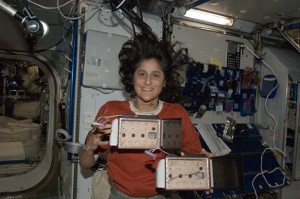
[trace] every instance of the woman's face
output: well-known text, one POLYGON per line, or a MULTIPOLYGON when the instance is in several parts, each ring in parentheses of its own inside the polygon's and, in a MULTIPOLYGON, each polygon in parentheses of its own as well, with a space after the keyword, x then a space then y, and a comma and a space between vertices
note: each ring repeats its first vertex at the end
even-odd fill
POLYGON ((137 101, 141 101, 145 103, 156 103, 163 88, 165 83, 165 77, 163 72, 157 60, 153 59, 146 59, 140 63, 140 65, 137 69, 134 74, 134 89, 136 93, 137 101))

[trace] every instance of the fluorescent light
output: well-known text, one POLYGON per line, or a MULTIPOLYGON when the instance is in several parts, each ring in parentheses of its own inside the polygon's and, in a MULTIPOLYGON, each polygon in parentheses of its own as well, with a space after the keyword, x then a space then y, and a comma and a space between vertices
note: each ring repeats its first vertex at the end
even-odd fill
POLYGON ((184 16, 190 18, 203 21, 217 24, 221 25, 232 26, 233 24, 233 19, 231 18, 226 17, 219 15, 214 14, 202 11, 193 9, 189 9, 184 16))

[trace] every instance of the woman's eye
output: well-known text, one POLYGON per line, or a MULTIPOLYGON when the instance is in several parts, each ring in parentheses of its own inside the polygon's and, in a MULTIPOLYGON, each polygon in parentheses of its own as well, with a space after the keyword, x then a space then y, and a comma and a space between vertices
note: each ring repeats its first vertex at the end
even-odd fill
POLYGON ((158 74, 153 74, 154 79, 155 78, 159 78, 161 76, 158 74))
POLYGON ((142 77, 145 76, 145 73, 138 73, 138 76, 142 77))

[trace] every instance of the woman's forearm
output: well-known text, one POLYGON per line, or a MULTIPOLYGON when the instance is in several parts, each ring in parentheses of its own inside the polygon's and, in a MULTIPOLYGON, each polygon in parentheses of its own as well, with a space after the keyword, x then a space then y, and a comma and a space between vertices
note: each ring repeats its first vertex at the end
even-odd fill
POLYGON ((85 147, 81 152, 79 155, 80 163, 81 167, 86 168, 91 168, 95 163, 95 159, 93 150, 90 149, 85 147))

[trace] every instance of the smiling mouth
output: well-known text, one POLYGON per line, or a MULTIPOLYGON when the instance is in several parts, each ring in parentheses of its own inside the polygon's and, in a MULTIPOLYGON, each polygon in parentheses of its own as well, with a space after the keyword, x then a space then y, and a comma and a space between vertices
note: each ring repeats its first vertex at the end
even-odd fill
POLYGON ((142 88, 143 91, 152 91, 154 89, 148 88, 142 88))

